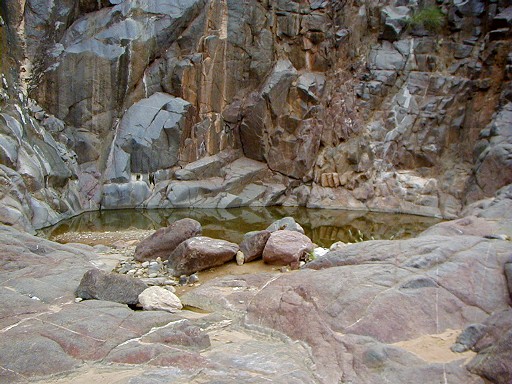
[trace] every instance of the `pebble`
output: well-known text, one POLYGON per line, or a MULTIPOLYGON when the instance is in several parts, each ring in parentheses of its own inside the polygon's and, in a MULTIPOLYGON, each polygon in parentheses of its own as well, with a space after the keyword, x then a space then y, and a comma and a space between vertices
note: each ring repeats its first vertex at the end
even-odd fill
POLYGON ((189 276, 188 280, 188 284, 194 284, 198 282, 199 280, 199 278, 197 274, 193 274, 189 276))
POLYGON ((111 251, 112 250, 108 247, 104 245, 100 244, 96 245, 92 248, 98 253, 107 253, 111 251))
POLYGON ((134 274, 135 272, 135 271, 130 264, 124 264, 118 271, 118 273, 123 274, 129 274, 132 270, 134 274))
POLYGON ((323 256, 330 251, 329 250, 329 249, 321 247, 318 247, 313 250, 313 254, 314 258, 317 258, 323 256))
POLYGON ((167 277, 150 277, 146 278, 141 278, 140 280, 144 282, 146 285, 151 286, 157 285, 159 286, 176 285, 177 283, 176 281, 167 277))
POLYGON ((188 280, 186 275, 181 275, 179 278, 179 284, 182 285, 186 285, 188 280))
POLYGON ((503 240, 505 241, 510 240, 509 236, 508 236, 504 234, 492 234, 488 235, 485 235, 484 238, 491 239, 503 240))
POLYGON ((74 301, 76 302, 74 303, 78 303, 84 300, 83 299, 83 298, 80 297, 76 297, 74 301))
POLYGON ((238 250, 236 254, 236 259, 237 265, 241 266, 242 265, 244 264, 245 257, 242 251, 238 250))
MULTIPOLYGON (((177 279, 173 277, 174 271, 167 268, 168 260, 164 261, 159 257, 154 260, 147 260, 143 262, 136 261, 131 254, 135 249, 129 249, 124 253, 124 257, 120 258, 116 266, 113 271, 122 274, 132 277, 141 279, 143 281, 149 286, 161 286, 165 287, 170 285, 174 286, 178 284, 177 279)), ((186 285, 189 281, 185 275, 184 283, 182 279, 182 285, 186 285)), ((115 252, 113 248, 111 252, 115 252)))
POLYGON ((346 244, 340 241, 333 243, 330 247, 329 249, 332 251, 336 250, 346 245, 346 244))

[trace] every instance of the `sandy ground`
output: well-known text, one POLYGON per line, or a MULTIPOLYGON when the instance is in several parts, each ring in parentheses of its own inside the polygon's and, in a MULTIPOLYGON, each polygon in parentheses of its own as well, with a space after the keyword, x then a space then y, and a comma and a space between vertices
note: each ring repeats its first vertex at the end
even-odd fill
POLYGON ((76 384, 123 384, 128 383, 131 378, 144 372, 145 369, 134 366, 129 368, 118 367, 98 366, 86 364, 77 371, 69 375, 63 375, 60 377, 38 381, 38 383, 44 383, 67 384, 71 383, 76 384))
POLYGON ((451 345, 455 343, 456 337, 460 334, 461 330, 447 330, 440 334, 426 335, 413 339, 399 342, 391 345, 399 347, 412 353, 425 361, 435 363, 447 363, 455 360, 466 359, 466 362, 477 354, 475 352, 469 351, 462 353, 455 353, 450 350, 451 345))
POLYGON ((154 230, 141 230, 138 229, 134 230, 111 231, 99 232, 68 232, 50 238, 50 240, 62 243, 80 243, 92 246, 99 245, 99 244, 113 247, 115 243, 120 241, 125 242, 135 242, 137 243, 154 233, 154 230))

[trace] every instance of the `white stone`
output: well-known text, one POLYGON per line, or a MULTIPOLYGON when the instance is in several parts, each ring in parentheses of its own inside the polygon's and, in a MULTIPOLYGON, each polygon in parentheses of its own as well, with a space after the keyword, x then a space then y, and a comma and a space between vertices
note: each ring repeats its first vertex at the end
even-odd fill
POLYGON ((245 257, 242 251, 237 251, 236 257, 236 261, 239 266, 240 264, 240 266, 244 264, 244 261, 245 257))
POLYGON ((313 250, 314 259, 320 257, 324 255, 328 252, 329 252, 329 249, 320 247, 318 247, 313 250))
POLYGON ((182 304, 179 298, 175 294, 164 288, 157 286, 153 286, 144 290, 139 296, 139 301, 142 306, 144 310, 161 310, 169 312, 176 312, 182 309, 182 304))

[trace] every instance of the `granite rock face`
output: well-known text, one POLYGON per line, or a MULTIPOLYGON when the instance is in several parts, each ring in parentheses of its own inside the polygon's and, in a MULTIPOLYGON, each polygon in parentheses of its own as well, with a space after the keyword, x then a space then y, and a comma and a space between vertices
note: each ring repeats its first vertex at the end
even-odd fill
POLYGON ((105 208, 228 207, 255 205, 292 205, 411 213, 455 219, 467 204, 492 195, 510 182, 510 115, 512 66, 509 4, 501 0, 488 7, 484 1, 439 2, 441 28, 436 29, 411 17, 420 11, 415 3, 371 2, 364 5, 334 1, 272 1, 252 2, 215 0, 157 1, 55 1, 50 8, 42 1, 28 0, 26 8, 17 0, 2 8, 1 42, 6 58, 2 63, 0 137, 0 157, 2 165, 2 221, 31 231, 86 210, 105 208))

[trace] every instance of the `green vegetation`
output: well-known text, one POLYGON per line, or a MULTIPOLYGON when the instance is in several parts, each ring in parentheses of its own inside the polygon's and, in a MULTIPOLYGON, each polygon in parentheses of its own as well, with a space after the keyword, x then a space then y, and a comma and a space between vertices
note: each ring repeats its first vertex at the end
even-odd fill
POLYGON ((416 11, 406 22, 412 27, 422 26, 429 31, 434 32, 440 32, 441 28, 445 23, 445 16, 441 10, 441 9, 435 6, 429 6, 416 11))

